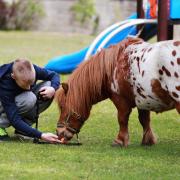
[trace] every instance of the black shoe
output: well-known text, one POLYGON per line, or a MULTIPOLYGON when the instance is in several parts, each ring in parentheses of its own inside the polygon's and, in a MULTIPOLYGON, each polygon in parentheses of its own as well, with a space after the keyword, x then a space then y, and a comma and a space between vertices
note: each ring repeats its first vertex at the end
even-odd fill
POLYGON ((14 134, 15 136, 16 137, 22 140, 31 140, 34 138, 30 137, 24 133, 19 131, 15 130, 14 134))
POLYGON ((0 142, 9 141, 10 139, 11 138, 7 135, 3 135, 1 136, 0 137, 0 142))

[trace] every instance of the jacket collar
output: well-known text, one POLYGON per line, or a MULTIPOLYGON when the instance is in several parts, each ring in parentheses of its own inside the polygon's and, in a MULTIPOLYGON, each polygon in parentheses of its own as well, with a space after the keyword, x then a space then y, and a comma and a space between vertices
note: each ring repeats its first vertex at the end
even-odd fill
POLYGON ((11 69, 12 69, 13 62, 11 63, 2 65, 1 67, 0 65, 0 77, 1 79, 3 75, 6 74, 7 71, 11 69))

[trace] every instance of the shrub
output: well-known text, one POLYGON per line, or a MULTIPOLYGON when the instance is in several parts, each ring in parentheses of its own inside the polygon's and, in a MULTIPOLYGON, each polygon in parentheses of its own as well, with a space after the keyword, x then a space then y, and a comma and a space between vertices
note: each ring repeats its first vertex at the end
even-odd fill
POLYGON ((31 29, 35 27, 39 21, 40 18, 44 16, 44 13, 42 5, 38 0, 21 0, 13 1, 13 3, 12 4, 8 4, 6 3, 2 0, 0 0, 1 4, 0 5, 4 6, 5 8, 4 12, 0 13, 0 24, 4 24, 1 26, 0 27, 1 29, 16 30, 26 30, 31 29))
POLYGON ((94 5, 94 1, 92 0, 78 0, 71 8, 71 10, 73 13, 76 21, 81 22, 79 23, 83 24, 87 22, 91 19, 92 19, 92 17, 96 15, 95 7, 94 5))
POLYGON ((6 17, 8 13, 7 7, 3 0, 0 0, 0 28, 3 29, 6 27, 6 17))

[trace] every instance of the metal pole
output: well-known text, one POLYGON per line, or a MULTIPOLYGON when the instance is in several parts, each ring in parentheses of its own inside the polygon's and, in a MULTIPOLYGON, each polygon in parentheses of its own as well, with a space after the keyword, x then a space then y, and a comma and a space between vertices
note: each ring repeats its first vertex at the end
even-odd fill
POLYGON ((173 38, 173 25, 170 25, 169 22, 169 18, 170 4, 169 0, 159 0, 158 3, 158 41, 168 40, 173 38))
POLYGON ((143 0, 137 0, 137 18, 143 19, 145 16, 145 14, 143 8, 143 0))
MULTIPOLYGON (((145 13, 143 7, 143 0, 137 0, 137 18, 140 19, 144 19, 145 17, 145 13)), ((148 40, 144 37, 146 37, 146 33, 144 29, 143 30, 140 35, 139 37, 145 40, 148 40)), ((137 31, 141 30, 145 25, 138 25, 137 27, 137 31)))

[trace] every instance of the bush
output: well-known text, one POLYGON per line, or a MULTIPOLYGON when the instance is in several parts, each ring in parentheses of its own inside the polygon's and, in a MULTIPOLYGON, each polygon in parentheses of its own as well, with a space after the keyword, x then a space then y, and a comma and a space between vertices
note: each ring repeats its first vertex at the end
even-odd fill
POLYGON ((78 0, 71 8, 71 10, 73 13, 76 21, 80 22, 82 24, 86 23, 88 20, 92 19, 92 17, 96 15, 96 13, 94 5, 94 1, 92 0, 78 0))
MULTIPOLYGON (((13 1, 13 3, 12 4, 8 4, 6 3, 2 0, 0 0, 0 9, 2 5, 3 8, 4 6, 4 12, 3 10, 1 14, 0 12, 0 29, 15 30, 27 30, 31 29, 35 27, 39 21, 40 18, 44 16, 44 13, 43 8, 40 2, 37 1, 39 0, 23 0, 13 1)), ((1 8, 0 10, 1 12, 1 8)))
POLYGON ((8 13, 7 7, 5 3, 4 4, 3 0, 0 0, 0 28, 3 29, 6 27, 6 17, 8 13))

